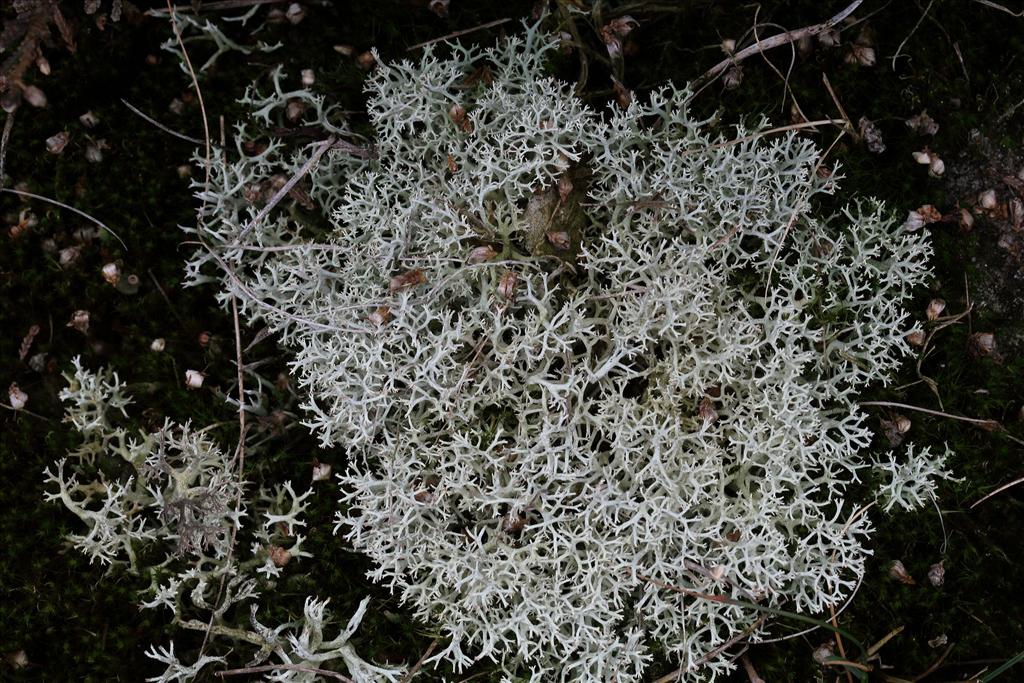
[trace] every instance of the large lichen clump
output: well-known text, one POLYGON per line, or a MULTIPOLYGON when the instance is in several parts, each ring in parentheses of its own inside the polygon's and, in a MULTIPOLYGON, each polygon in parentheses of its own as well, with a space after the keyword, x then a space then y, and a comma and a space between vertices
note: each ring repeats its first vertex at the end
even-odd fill
MULTIPOLYGON (((713 677, 732 666, 718 648, 741 633, 762 634, 761 614, 738 601, 812 613, 840 603, 863 573, 870 522, 844 496, 868 462, 862 453, 872 437, 854 397, 864 383, 884 380, 907 351, 905 300, 928 275, 926 237, 900 226, 874 201, 856 201, 831 218, 811 215, 812 198, 837 186, 812 143, 794 133, 764 135, 762 125, 726 132, 687 114, 688 90, 667 86, 622 110, 598 113, 544 72, 553 42, 530 29, 487 50, 449 45, 443 58, 428 50, 419 62, 382 65, 367 82, 376 158, 354 159, 343 151, 328 153, 303 197, 328 211, 334 228, 325 239, 303 230, 300 210, 261 212, 258 178, 296 170, 311 152, 288 160, 278 146, 247 145, 248 131, 239 130, 239 161, 215 163, 213 189, 204 191, 203 250, 189 266, 194 279, 211 265, 225 270, 223 297, 236 297, 250 318, 263 318, 294 351, 294 370, 307 392, 308 423, 327 445, 345 445, 350 456, 337 529, 376 563, 371 577, 395 589, 427 622, 440 624, 448 642, 435 657, 461 669, 486 658, 532 680, 635 680, 649 663, 651 641, 687 668, 713 677)), ((305 125, 327 124, 340 135, 321 99, 306 93, 285 93, 278 82, 276 97, 249 96, 267 122, 282 114, 287 97, 313 102, 305 125)))

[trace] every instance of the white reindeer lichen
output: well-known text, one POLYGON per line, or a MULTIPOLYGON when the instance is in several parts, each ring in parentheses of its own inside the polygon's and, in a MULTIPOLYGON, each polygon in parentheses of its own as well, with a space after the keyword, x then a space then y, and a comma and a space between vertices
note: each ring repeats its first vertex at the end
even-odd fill
MULTIPOLYGON (((263 318, 295 352, 293 366, 307 392, 308 423, 326 444, 347 446, 352 464, 340 477, 344 497, 337 528, 376 563, 371 577, 399 592, 421 617, 442 627, 449 643, 435 658, 462 669, 481 659, 498 660, 511 676, 574 681, 637 680, 650 658, 647 642, 656 641, 685 667, 712 678, 732 665, 716 648, 754 624, 757 611, 692 595, 705 594, 817 613, 846 597, 863 573, 870 522, 844 496, 866 463, 862 453, 872 437, 854 395, 866 382, 884 381, 908 350, 905 300, 928 275, 926 237, 903 228, 876 202, 861 200, 827 219, 809 214, 813 196, 836 189, 813 144, 792 132, 772 137, 741 126, 729 138, 687 114, 689 91, 667 86, 604 118, 543 72, 553 43, 531 28, 525 35, 483 50, 452 45, 443 59, 429 49, 418 63, 383 64, 367 82, 377 158, 359 162, 333 152, 314 174, 309 194, 333 220, 326 239, 308 235, 297 213, 261 213, 243 197, 263 176, 296 171, 305 157, 286 158, 278 145, 245 154, 246 130, 239 130, 240 160, 215 167, 214 190, 204 191, 203 250, 188 267, 194 281, 205 264, 227 269, 222 296, 237 298, 250 318, 263 318)), ((263 102, 262 116, 281 116, 283 100, 274 109, 263 102)))

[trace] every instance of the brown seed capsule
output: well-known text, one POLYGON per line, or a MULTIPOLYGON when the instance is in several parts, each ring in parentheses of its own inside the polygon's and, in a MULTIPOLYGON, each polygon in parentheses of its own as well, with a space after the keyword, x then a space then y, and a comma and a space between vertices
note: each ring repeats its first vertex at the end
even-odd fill
POLYGON ((121 276, 120 269, 116 263, 111 262, 104 265, 101 271, 104 280, 111 285, 116 285, 120 279, 121 276))
POLYGON ((80 256, 81 248, 77 246, 70 246, 59 251, 59 264, 61 268, 68 268, 78 261, 80 256))
POLYGON ((905 585, 915 585, 916 581, 908 573, 903 563, 899 560, 894 560, 890 565, 888 574, 890 578, 905 585))
POLYGON ((88 332, 90 320, 90 315, 89 311, 82 309, 74 311, 69 321, 66 326, 74 329, 84 334, 88 332))
POLYGON ((545 236, 548 242, 556 249, 561 251, 565 251, 569 249, 571 245, 571 239, 569 233, 565 231, 552 231, 546 233, 545 236))
POLYGON ((40 54, 36 58, 35 63, 37 68, 42 75, 47 76, 51 75, 51 66, 46 57, 40 54))
POLYGON ((429 7, 430 11, 439 17, 444 18, 448 16, 450 0, 430 0, 428 7, 429 7))
POLYGON ((292 99, 287 103, 285 113, 286 118, 291 122, 294 123, 300 120, 308 107, 304 101, 296 99, 292 99))
POLYGON ((46 140, 46 147, 48 152, 55 155, 60 155, 64 150, 70 140, 70 136, 65 130, 52 136, 46 140))
POLYGON ((499 253, 490 245, 484 245, 473 248, 466 259, 466 264, 476 264, 486 262, 496 257, 499 253))
POLYGON ((392 319, 392 315, 389 307, 385 306, 380 306, 368 316, 368 320, 375 325, 379 327, 382 326, 392 319))
POLYGON ((960 208, 960 218, 959 225, 962 230, 969 231, 973 228, 974 220, 973 214, 966 208, 960 208))
POLYGON ((422 270, 418 269, 413 269, 392 278, 389 283, 389 290, 391 294, 401 290, 413 287, 426 282, 426 277, 422 270))
POLYGON ((714 407, 714 404, 710 397, 705 396, 700 402, 698 412, 698 417, 706 424, 714 423, 717 419, 718 415, 714 407))
POLYGON ((315 462, 312 471, 312 482, 328 480, 330 477, 332 468, 330 464, 325 463, 315 462))
POLYGON ((945 570, 942 562, 931 565, 928 571, 928 579, 932 586, 936 587, 940 587, 944 584, 945 570))
POLYGON ((943 299, 937 298, 930 301, 926 310, 926 316, 929 321, 934 321, 942 314, 946 307, 946 303, 943 299))
POLYGON ((519 276, 516 270, 506 270, 500 278, 497 289, 499 295, 507 301, 510 301, 514 298, 519 276))
POLYGON ((44 92, 36 86, 32 85, 28 85, 24 87, 22 94, 24 98, 31 106, 39 108, 45 107, 47 103, 47 98, 44 92))
POLYGON ((968 352, 974 357, 984 357, 994 355, 996 347, 994 334, 989 332, 978 332, 971 335, 968 340, 968 352))
POLYGON ((11 383, 8 389, 8 396, 11 408, 15 410, 20 410, 24 408, 27 403, 29 396, 18 387, 17 383, 11 383))
POLYGON ((358 67, 366 71, 372 70, 376 64, 376 58, 371 51, 365 51, 356 57, 356 62, 358 67))
POLYGON ((282 547, 271 544, 267 548, 268 556, 276 567, 283 567, 288 564, 292 557, 289 551, 282 547))
POLYGON ((834 651, 831 644, 826 643, 821 645, 813 651, 812 656, 816 662, 823 665, 834 657, 834 651))
POLYGON ((995 191, 991 189, 979 193, 978 202, 981 207, 986 210, 991 210, 997 207, 997 197, 995 191))
POLYGON ((291 3, 287 9, 285 15, 286 19, 293 25, 300 23, 306 16, 306 10, 300 3, 291 3))
POLYGON ((187 369, 185 375, 186 383, 186 387, 193 390, 201 388, 205 379, 204 373, 193 369, 187 369))
POLYGON ((557 188, 560 199, 562 202, 566 202, 573 189, 573 184, 570 178, 566 174, 559 177, 557 184, 557 188))
POLYGON ((914 330, 906 335, 905 338, 907 342, 914 346, 923 346, 926 338, 924 332, 919 330, 914 330))

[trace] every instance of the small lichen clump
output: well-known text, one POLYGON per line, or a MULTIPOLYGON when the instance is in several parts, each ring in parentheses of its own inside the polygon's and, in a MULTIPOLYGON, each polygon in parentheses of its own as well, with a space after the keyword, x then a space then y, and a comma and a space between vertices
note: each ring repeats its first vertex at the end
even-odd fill
MULTIPOLYGON (((247 492, 247 483, 239 478, 237 463, 201 430, 169 421, 153 433, 133 432, 114 424, 113 411, 124 412, 131 401, 116 373, 87 371, 76 358, 61 398, 68 404, 66 419, 86 438, 82 446, 45 472, 46 500, 59 501, 87 527, 84 533, 70 533, 67 540, 91 559, 112 567, 118 565, 150 582, 139 598, 141 609, 171 610, 174 626, 210 635, 213 644, 225 640, 251 652, 250 667, 266 663, 264 680, 286 683, 310 683, 317 678, 314 670, 343 661, 350 679, 358 683, 397 682, 403 670, 376 666, 360 658, 349 641, 368 606, 364 599, 346 627, 334 638, 325 637, 328 599, 306 598, 302 619, 270 627, 257 620, 260 594, 274 588, 273 580, 292 559, 311 558, 300 532, 310 491, 297 495, 289 482, 270 491, 247 492), (244 538, 250 542, 250 553, 232 546, 244 538), (254 516, 253 529, 244 530, 243 519, 254 516)), ((152 646, 146 655, 167 666, 161 674, 146 680, 161 683, 192 680, 208 665, 227 662, 225 657, 199 653, 191 664, 180 661, 172 639, 168 648, 152 646)))
MULTIPOLYGON (((428 622, 441 624, 448 643, 435 657, 461 669, 486 658, 532 680, 636 680, 650 660, 647 642, 655 641, 684 667, 713 677, 732 666, 716 649, 746 629, 757 639, 756 611, 702 594, 815 613, 841 602, 863 574, 869 521, 844 496, 857 479, 871 435, 854 395, 866 382, 884 381, 908 350, 905 300, 928 275, 926 237, 902 227, 875 201, 856 201, 833 217, 812 216, 812 198, 837 186, 812 143, 794 133, 762 135, 763 124, 727 134, 687 114, 688 90, 667 86, 624 109, 601 115, 544 72, 551 39, 529 30, 485 51, 451 45, 445 58, 428 51, 419 62, 382 65, 367 83, 376 159, 356 160, 332 152, 313 178, 309 195, 330 214, 333 229, 325 239, 305 233, 297 209, 264 215, 239 197, 254 177, 297 170, 304 157, 288 159, 276 148, 245 152, 246 130, 239 132, 240 160, 215 167, 214 191, 204 191, 204 250, 189 266, 195 280, 209 263, 226 270, 224 293, 267 322, 295 350, 294 369, 308 393, 308 422, 325 443, 347 446, 352 465, 340 478, 344 498, 337 528, 376 563, 371 577, 395 589, 428 622)), ((281 116, 271 97, 262 102, 262 117, 281 116)))

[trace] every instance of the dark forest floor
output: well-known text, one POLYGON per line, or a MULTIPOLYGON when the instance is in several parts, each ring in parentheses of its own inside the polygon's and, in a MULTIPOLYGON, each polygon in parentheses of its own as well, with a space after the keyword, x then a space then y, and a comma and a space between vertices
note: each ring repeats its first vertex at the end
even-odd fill
MULTIPOLYGON (((886 673, 910 680, 955 681, 994 667, 1024 649, 1024 484, 970 507, 999 486, 1024 476, 1024 448, 1005 435, 1024 438, 1024 234, 1009 202, 1023 199, 1024 123, 1024 19, 989 3, 968 0, 868 1, 854 14, 864 22, 842 32, 840 46, 784 47, 744 61, 742 82, 728 91, 717 81, 697 97, 695 107, 706 114, 719 109, 725 123, 765 115, 776 125, 790 124, 793 98, 809 120, 838 117, 836 99, 856 126, 863 116, 877 124, 886 150, 876 154, 860 136, 846 135, 827 157, 843 169, 842 194, 876 195, 900 215, 931 203, 946 217, 931 227, 937 277, 916 296, 914 314, 923 321, 929 300, 940 297, 954 314, 974 305, 970 316, 940 332, 919 370, 937 385, 933 394, 910 361, 888 389, 872 387, 870 398, 930 408, 954 414, 999 421, 1007 431, 987 431, 967 423, 913 412, 909 438, 922 445, 948 442, 957 454, 952 468, 964 482, 941 485, 938 511, 875 517, 874 554, 860 592, 839 618, 841 626, 869 644, 902 627, 879 651, 886 673), (934 178, 911 155, 926 147, 944 159, 945 174, 934 178), (905 121, 925 110, 939 126, 935 135, 918 135, 905 121), (889 579, 889 566, 898 558, 917 581, 912 587, 889 579), (925 577, 930 566, 942 561, 946 583, 937 589, 925 577), (997 352, 978 353, 976 333, 993 333, 997 352), (873 67, 850 62, 871 45, 876 56, 873 67), (983 212, 977 196, 991 188, 997 205, 983 212), (962 225, 961 208, 972 212, 973 226, 962 225)), ((61 3, 77 42, 73 55, 57 41, 45 51, 53 73, 29 76, 48 95, 45 109, 23 105, 16 112, 6 152, 6 188, 16 187, 66 203, 100 219, 125 241, 81 233, 91 224, 71 212, 9 194, 0 194, 0 384, 17 383, 29 396, 28 413, 0 409, 0 652, 0 681, 137 681, 158 671, 143 649, 168 640, 161 615, 137 610, 130 578, 104 572, 61 543, 76 521, 58 506, 42 503, 42 470, 75 442, 56 398, 72 356, 81 355, 88 366, 112 365, 130 385, 149 425, 168 417, 205 424, 221 421, 226 442, 234 437, 234 412, 216 388, 229 385, 235 371, 232 318, 215 303, 213 288, 181 289, 186 235, 178 228, 193 221, 195 205, 181 166, 189 164, 195 146, 170 136, 128 110, 122 99, 178 131, 202 138, 201 120, 188 76, 160 45, 171 36, 167 20, 131 13, 100 28, 77 1, 61 3), (120 291, 102 280, 100 268, 112 260, 139 279, 136 292, 120 291), (185 367, 207 371, 207 389, 193 393, 182 386, 185 367), (48 153, 45 140, 64 130, 71 139, 60 155, 48 153), (80 308, 91 312, 87 334, 65 325, 80 308), (9 232, 27 208, 39 222, 16 235, 9 232), (32 325, 40 326, 27 357, 19 361, 19 348, 32 325), (58 253, 79 246, 75 263, 61 268, 58 253), (99 163, 87 160, 87 148, 106 141, 99 163), (166 338, 166 352, 150 352, 151 340, 166 338), (92 129, 78 119, 89 110, 99 121, 92 129), (28 659, 24 668, 10 664, 19 651, 28 659), (205 347, 197 341, 203 331, 212 335, 205 347)), ((211 122, 230 128, 241 112, 234 99, 278 62, 291 74, 315 68, 317 86, 361 120, 363 69, 333 46, 377 47, 383 60, 406 58, 408 46, 503 17, 513 21, 468 35, 466 40, 488 42, 530 16, 534 3, 452 0, 447 20, 430 13, 425 0, 357 1, 306 5, 303 22, 270 24, 259 37, 284 45, 274 53, 224 54, 201 82, 211 122)), ((742 41, 757 17, 759 36, 818 23, 847 4, 810 0, 755 4, 727 2, 639 2, 623 8, 640 22, 626 44, 625 85, 641 94, 667 79, 685 83, 721 60, 723 39, 742 41)), ((322 491, 310 517, 311 573, 283 581, 275 597, 283 611, 313 586, 345 611, 368 593, 378 599, 356 637, 360 653, 377 660, 414 661, 432 639, 387 592, 362 577, 368 564, 331 533, 335 496, 322 491)), ((765 681, 835 681, 810 656, 829 636, 821 631, 779 643, 750 646, 749 658, 765 681)), ((345 454, 326 452, 296 423, 272 442, 259 471, 306 482, 313 459, 343 463, 345 454)), ((593 63, 583 95, 597 107, 613 98, 608 69, 593 63)), ((250 351, 283 372, 286 358, 266 339, 250 351)), ((287 389, 274 389, 273 406, 290 411, 296 402, 287 389)), ((572 54, 555 68, 568 81, 579 74, 572 54)), ((815 137, 822 148, 832 143, 836 129, 824 128, 815 137)), ((245 27, 225 29, 242 43, 252 42, 245 27)), ((649 669, 651 681, 671 669, 663 661, 649 669)), ((1024 680, 1024 664, 1005 674, 1006 681, 1024 680)), ((626 3, 605 2, 607 18, 626 3)), ((748 680, 742 669, 730 680, 748 680)))

